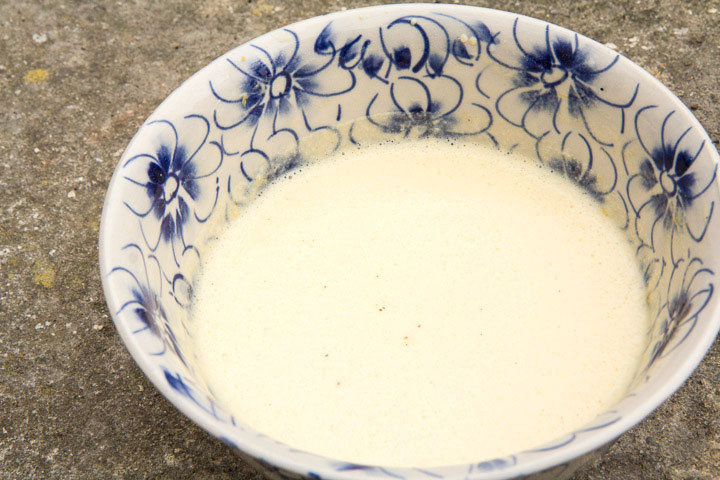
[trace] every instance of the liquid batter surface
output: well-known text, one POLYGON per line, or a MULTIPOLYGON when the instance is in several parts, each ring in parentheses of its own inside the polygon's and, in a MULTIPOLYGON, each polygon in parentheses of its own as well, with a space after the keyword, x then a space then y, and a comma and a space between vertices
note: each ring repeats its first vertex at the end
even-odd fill
POLYGON ((642 280, 629 243, 596 202, 569 181, 532 162, 483 147, 435 140, 383 145, 351 151, 300 169, 269 185, 204 254, 202 272, 195 291, 192 327, 201 369, 216 394, 239 419, 262 432, 293 447, 356 463, 423 467, 479 461, 538 446, 592 420, 624 395, 643 348, 648 321, 642 280))

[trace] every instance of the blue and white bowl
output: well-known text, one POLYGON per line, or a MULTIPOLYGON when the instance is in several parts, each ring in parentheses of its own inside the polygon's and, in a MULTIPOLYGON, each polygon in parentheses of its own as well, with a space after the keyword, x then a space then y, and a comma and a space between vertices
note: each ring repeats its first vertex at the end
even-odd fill
POLYGON ((105 296, 118 330, 133 357, 157 388, 186 415, 273 478, 392 479, 452 479, 567 478, 584 462, 654 410, 686 380, 711 345, 720 327, 715 280, 720 261, 715 245, 720 235, 716 171, 720 158, 708 136, 688 109, 652 76, 622 56, 589 39, 555 25, 506 12, 463 6, 417 4, 366 8, 317 17, 268 33, 223 55, 185 82, 150 116, 128 146, 115 171, 103 209, 100 240, 100 263, 105 296), (642 365, 626 398, 582 428, 532 450, 469 464, 420 469, 351 464, 296 450, 254 431, 220 406, 203 378, 198 375, 187 326, 193 283, 206 240, 262 172, 278 175, 309 158, 373 138, 401 139, 436 135, 460 137, 532 156, 591 192, 632 239, 645 279, 652 318, 642 365))

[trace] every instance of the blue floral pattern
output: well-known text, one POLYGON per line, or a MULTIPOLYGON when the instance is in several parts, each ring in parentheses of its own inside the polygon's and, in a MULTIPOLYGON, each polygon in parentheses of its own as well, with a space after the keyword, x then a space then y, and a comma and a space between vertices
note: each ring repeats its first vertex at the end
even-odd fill
MULTIPOLYGON (((219 92, 210 79, 209 86, 213 96, 227 108, 216 108, 213 113, 214 124, 221 132, 232 131, 242 127, 252 132, 249 142, 241 149, 234 151, 223 150, 230 155, 239 155, 241 173, 249 182, 254 177, 243 161, 246 156, 251 159, 259 157, 269 165, 271 160, 267 150, 274 150, 277 157, 277 145, 282 145, 287 150, 283 158, 287 161, 297 160, 298 141, 301 135, 321 129, 333 129, 326 125, 311 125, 310 118, 319 119, 318 115, 309 115, 308 110, 312 107, 313 99, 336 97, 352 91, 356 84, 355 74, 349 69, 341 69, 344 74, 341 82, 323 80, 323 76, 340 70, 329 68, 341 57, 330 40, 322 33, 316 41, 311 55, 312 61, 299 52, 300 44, 297 34, 289 29, 282 29, 288 38, 289 47, 274 54, 260 46, 251 43, 252 55, 249 60, 244 54, 237 59, 229 58, 225 59, 240 76, 234 96, 219 92), (301 129, 287 127, 294 119, 297 123, 297 117, 303 118, 301 129)), ((223 135, 221 141, 224 146, 227 136, 223 135)))
POLYGON ((566 34, 552 35, 550 25, 545 26, 544 41, 529 48, 524 48, 519 38, 518 27, 519 19, 515 19, 512 29, 512 39, 519 53, 513 62, 498 58, 490 48, 488 52, 499 63, 516 72, 511 87, 498 96, 495 103, 498 114, 511 124, 524 129, 529 134, 537 137, 547 130, 549 123, 558 134, 564 129, 560 121, 561 113, 567 113, 571 123, 581 123, 587 133, 596 143, 611 147, 611 142, 599 138, 589 123, 589 112, 600 106, 616 109, 620 112, 620 131, 624 130, 625 110, 633 104, 638 93, 639 83, 624 101, 615 101, 607 97, 602 86, 594 86, 603 75, 608 75, 619 60, 618 54, 605 65, 597 67, 596 59, 588 48, 581 45, 578 34, 570 36, 566 34), (518 103, 524 107, 517 108, 518 103))
POLYGON ((150 151, 136 154, 127 159, 123 165, 125 172, 124 179, 131 184, 143 188, 146 201, 144 210, 132 205, 138 203, 135 195, 123 203, 139 219, 148 219, 156 226, 157 236, 148 238, 141 222, 142 234, 150 251, 155 252, 162 241, 171 245, 177 267, 179 265, 175 248, 176 239, 182 245, 181 253, 190 248, 185 239, 184 228, 191 220, 202 224, 210 217, 217 202, 218 189, 214 188, 212 193, 203 190, 203 180, 213 178, 222 165, 223 159, 222 150, 216 141, 208 144, 215 147, 217 163, 200 159, 199 155, 207 153, 203 150, 206 144, 210 128, 209 122, 201 115, 192 114, 186 116, 185 120, 199 121, 206 131, 199 145, 191 153, 179 138, 176 126, 168 120, 158 120, 149 122, 148 126, 155 126, 166 129, 171 135, 160 136, 157 147, 150 151), (212 198, 208 212, 199 213, 199 209, 192 208, 202 197, 212 198), (197 162, 214 164, 208 173, 198 174, 197 162))
POLYGON ((581 133, 568 132, 561 136, 557 135, 553 132, 547 132, 538 139, 536 146, 537 157, 554 171, 567 178, 591 196, 600 202, 604 202, 606 196, 613 193, 617 184, 618 173, 615 167, 615 161, 606 148, 600 145, 592 145, 591 140, 581 133), (597 171, 608 172, 598 179, 597 171))
MULTIPOLYGON (((656 138, 644 138, 637 126, 643 114, 657 108, 651 105, 639 109, 635 118, 636 127, 638 131, 637 144, 642 149, 640 153, 641 161, 637 172, 630 177, 627 184, 627 194, 635 214, 635 229, 642 246, 656 251, 657 237, 668 236, 673 244, 676 235, 683 234, 698 242, 703 239, 712 216, 713 202, 707 208, 707 212, 702 221, 691 221, 686 214, 696 201, 706 195, 710 187, 715 182, 716 170, 701 177, 693 168, 696 161, 706 147, 705 140, 693 142, 687 137, 691 131, 690 127, 683 128, 675 137, 668 137, 666 130, 675 115, 674 109, 665 115, 656 138)), ((676 249, 671 246, 671 264, 675 264, 676 249)))
POLYGON ((651 349, 649 358, 647 362, 647 369, 660 358, 668 355, 673 349, 678 347, 691 332, 698 320, 699 314, 706 306, 712 296, 714 287, 710 280, 713 275, 713 271, 705 266, 703 261, 698 257, 678 259, 671 272, 665 296, 666 301, 659 313, 654 324, 656 329, 655 342, 649 345, 651 349))
POLYGON ((211 389, 194 370, 187 321, 199 261, 215 227, 229 221, 231 206, 250 200, 263 182, 344 146, 388 139, 435 137, 465 139, 528 155, 566 178, 597 200, 632 240, 644 275, 652 319, 643 366, 635 381, 635 389, 657 390, 685 349, 698 345, 713 321, 715 256, 710 254, 719 234, 713 206, 718 198, 716 175, 717 152, 696 122, 658 83, 640 75, 626 59, 572 32, 539 21, 472 7, 416 5, 374 8, 321 17, 282 29, 234 49, 187 82, 184 96, 172 96, 146 122, 122 158, 108 196, 102 227, 103 280, 112 314, 127 343, 134 343, 138 363, 171 400, 215 435, 240 451, 253 444, 272 456, 254 459, 270 476, 281 479, 339 477, 351 472, 356 479, 474 478, 568 478, 582 461, 566 452, 589 451, 621 434, 637 410, 633 393, 591 424, 534 450, 462 466, 422 469, 407 469, 353 464, 325 459, 279 444, 237 421, 217 404, 211 389), (561 460, 537 468, 549 451, 561 460))
MULTIPOLYGON (((135 318, 138 327, 133 330, 133 334, 139 334, 143 332, 148 332, 157 340, 160 345, 159 349, 149 353, 154 356, 164 355, 169 348, 177 357, 183 365, 187 365, 184 356, 180 348, 175 334, 168 321, 168 315, 161 301, 166 286, 157 257, 150 255, 149 260, 145 258, 142 248, 136 244, 128 244, 122 250, 130 251, 139 256, 143 268, 139 276, 134 272, 123 266, 114 267, 109 274, 123 274, 129 276, 132 280, 129 299, 123 302, 117 311, 118 315, 127 309, 131 311, 135 318), (157 279, 151 283, 148 267, 148 261, 152 262, 157 270, 157 279)), ((167 281, 167 286, 172 287, 172 282, 167 281)))
MULTIPOLYGON (((434 137, 455 138, 476 136, 487 132, 492 125, 492 115, 488 108, 478 103, 472 103, 461 108, 463 92, 462 86, 455 80, 450 77, 437 77, 423 81, 413 77, 401 76, 390 84, 387 93, 394 108, 390 113, 376 105, 383 103, 380 93, 375 95, 368 104, 364 119, 390 138, 421 138, 434 137), (462 122, 459 113, 465 110, 472 110, 472 122, 462 122), (436 96, 446 98, 444 102, 433 100, 433 91, 436 96)), ((350 142, 361 143, 351 129, 350 142)))

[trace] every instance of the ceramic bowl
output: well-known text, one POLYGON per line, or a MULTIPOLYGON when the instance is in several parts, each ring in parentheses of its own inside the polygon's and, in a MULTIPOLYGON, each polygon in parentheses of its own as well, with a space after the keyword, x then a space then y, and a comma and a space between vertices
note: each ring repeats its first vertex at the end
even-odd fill
POLYGON ((228 52, 190 78, 154 111, 129 144, 116 169, 105 200, 100 234, 100 263, 105 297, 120 335, 143 372, 178 409, 272 477, 354 479, 502 479, 522 477, 562 479, 655 409, 686 380, 712 343, 720 326, 714 273, 720 266, 716 245, 720 234, 716 172, 719 154, 697 120, 676 97, 648 73, 615 52, 583 36, 545 22, 505 12, 465 6, 420 4, 372 7, 309 19, 261 36, 228 52), (253 186, 255 177, 287 171, 308 158, 374 139, 414 138, 440 135, 495 145, 498 149, 530 155, 593 194, 633 241, 644 276, 652 318, 643 359, 630 391, 616 406, 582 428, 535 449, 468 464, 421 469, 352 464, 299 451, 258 433, 223 409, 197 371, 187 324, 194 278, 206 239, 253 186))

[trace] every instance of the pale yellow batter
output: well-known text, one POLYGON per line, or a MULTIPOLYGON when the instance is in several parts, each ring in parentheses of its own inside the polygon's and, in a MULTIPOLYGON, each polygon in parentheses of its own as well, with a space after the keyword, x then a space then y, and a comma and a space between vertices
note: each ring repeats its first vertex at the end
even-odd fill
POLYGON ((648 322, 641 276, 628 241, 589 196, 565 179, 534 162, 475 145, 459 145, 437 140, 384 145, 348 151, 302 169, 270 185, 227 229, 203 256, 202 274, 197 287, 192 326, 201 368, 212 388, 238 418, 262 432, 294 447, 358 463, 424 467, 482 460, 537 446, 588 422, 619 399, 629 383, 643 346, 648 322))

